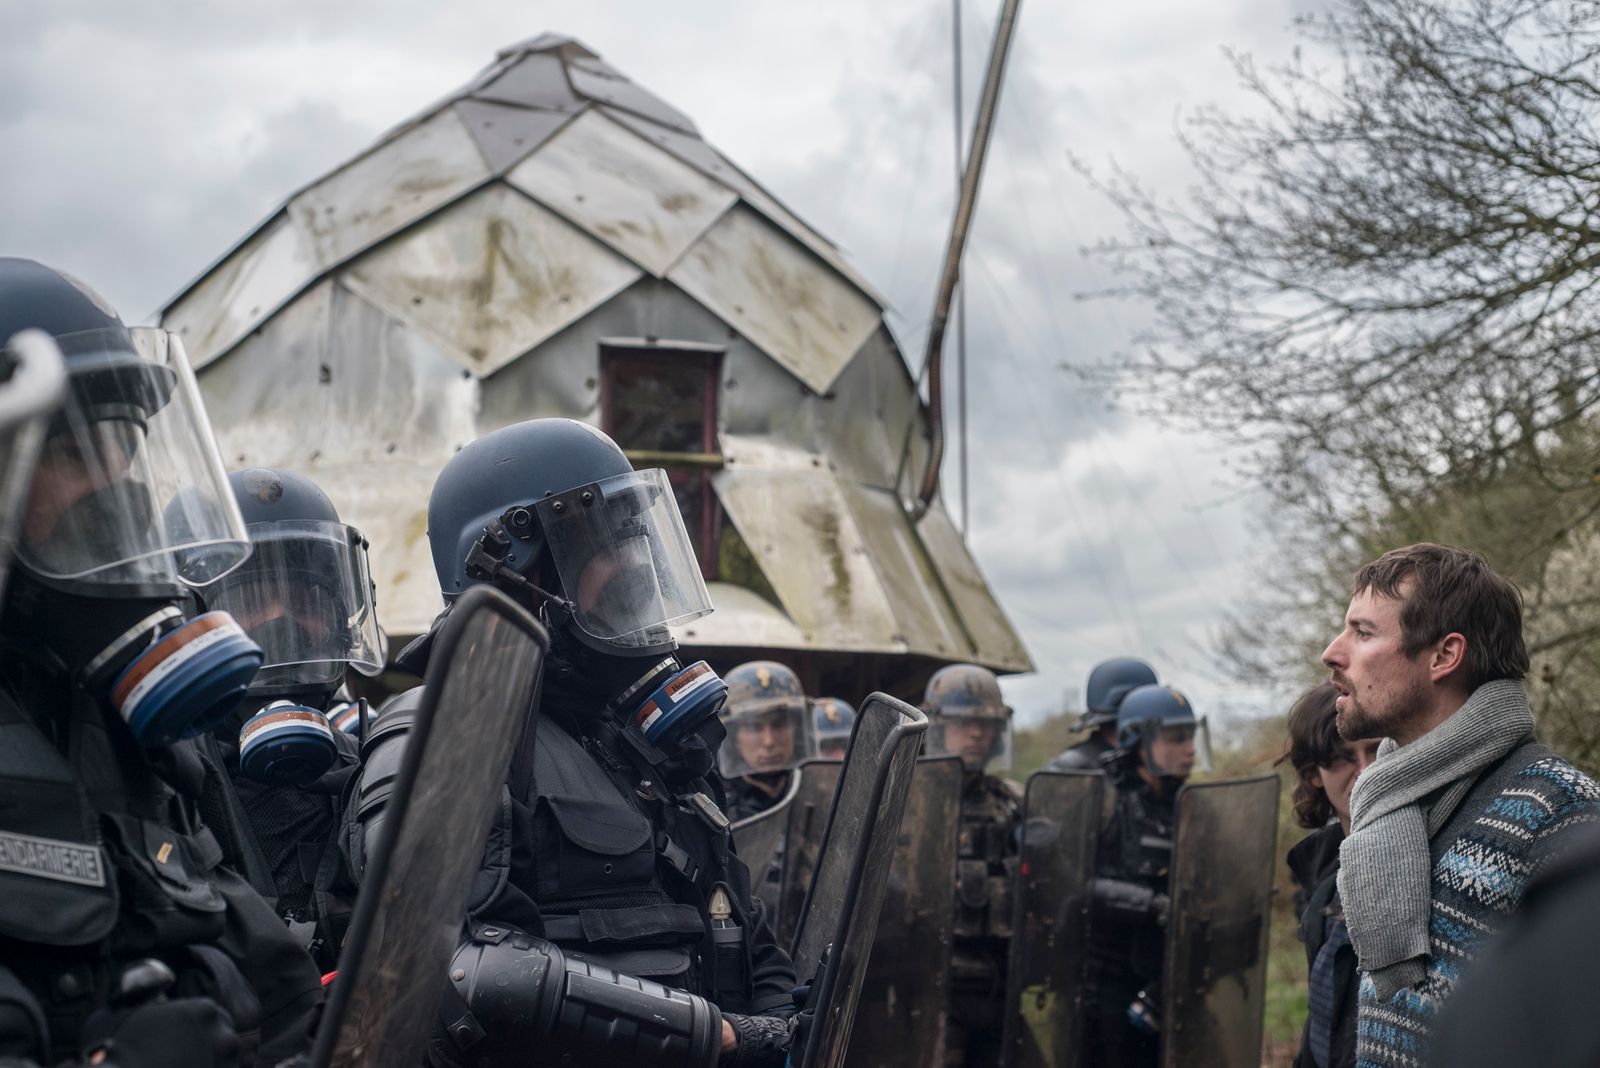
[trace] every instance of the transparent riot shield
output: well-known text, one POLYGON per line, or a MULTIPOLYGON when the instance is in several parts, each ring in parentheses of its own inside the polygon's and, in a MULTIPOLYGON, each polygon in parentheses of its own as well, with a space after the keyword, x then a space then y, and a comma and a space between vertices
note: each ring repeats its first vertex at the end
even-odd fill
POLYGON ((878 928, 873 943, 847 1059, 852 1068, 941 1064, 944 1055, 950 964, 956 908, 956 870, 959 847, 960 801, 963 772, 959 756, 918 760, 905 815, 887 868, 889 880, 878 928))
POLYGON ((800 917, 819 863, 824 836, 843 768, 840 761, 806 761, 800 767, 801 775, 796 795, 789 805, 773 929, 777 945, 788 947, 793 944, 800 917))
POLYGON ((421 1064, 451 955, 457 944, 472 876, 477 872, 511 755, 535 710, 537 688, 548 638, 534 619, 497 590, 479 585, 462 594, 434 642, 422 696, 410 732, 382 832, 368 856, 361 890, 312 1055, 315 1068, 384 1068, 421 1064))
POLYGON ((1029 778, 1026 791, 1019 869, 1014 897, 1013 937, 1010 950, 1004 1046, 1006 1068, 1077 1068, 1083 1056, 1085 972, 1088 954, 1088 923, 1105 785, 1104 776, 1097 773, 1040 771, 1029 778))
POLYGON ((869 695, 858 716, 840 774, 811 887, 795 931, 792 954, 797 974, 804 979, 818 974, 818 966, 827 958, 811 996, 816 1015, 803 1054, 789 1062, 797 1068, 843 1068, 889 879, 890 866, 884 863, 901 831, 917 763, 916 756, 927 727, 926 717, 913 707, 879 692, 869 695))
POLYGON ((781 901, 782 874, 789 820, 789 809, 801 791, 807 765, 802 765, 792 771, 785 791, 772 806, 763 811, 733 823, 731 828, 736 852, 749 870, 753 891, 764 903, 768 921, 774 931, 778 930, 781 901))
POLYGON ((1178 795, 1162 1005, 1162 1064, 1167 1068, 1204 1068, 1260 1064, 1261 1058, 1269 910, 1274 871, 1279 781, 1274 775, 1254 779, 1186 785, 1178 795))

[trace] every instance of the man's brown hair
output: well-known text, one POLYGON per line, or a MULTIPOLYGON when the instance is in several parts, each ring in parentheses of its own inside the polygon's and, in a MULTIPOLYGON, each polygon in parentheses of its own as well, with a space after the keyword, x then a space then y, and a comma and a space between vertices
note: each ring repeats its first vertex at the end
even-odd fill
POLYGON ((1495 571, 1481 553, 1433 543, 1420 543, 1392 550, 1359 569, 1351 593, 1370 591, 1401 602, 1402 650, 1410 657, 1454 631, 1467 639, 1461 679, 1471 689, 1497 679, 1523 679, 1530 665, 1522 630, 1522 597, 1515 585, 1495 571))

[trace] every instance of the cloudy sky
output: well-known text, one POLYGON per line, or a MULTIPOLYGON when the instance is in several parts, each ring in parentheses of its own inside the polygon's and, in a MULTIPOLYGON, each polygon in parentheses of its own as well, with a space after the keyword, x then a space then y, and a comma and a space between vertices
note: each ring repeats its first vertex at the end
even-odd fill
MULTIPOLYGON (((909 358, 919 361, 953 198, 950 0, 815 0, 809 3, 458 0, 453 6, 412 0, 283 0, 259 5, 207 0, 63 0, 54 4, 0 4, 1 252, 33 256, 83 276, 132 319, 144 318, 287 196, 487 64, 500 46, 549 30, 577 36, 619 69, 694 117, 706 137, 840 245, 894 305, 892 323, 909 358)), ((1113 211, 1068 164, 1069 153, 1103 169, 1113 159, 1174 197, 1190 180, 1173 135, 1185 112, 1207 102, 1246 107, 1222 50, 1229 46, 1270 60, 1287 54, 1292 7, 1281 0, 1126 0, 1113 4, 1026 0, 966 266, 971 372, 971 544, 1040 669, 1006 688, 1027 720, 1081 701, 1082 678, 1098 658, 1143 654, 1205 710, 1226 716, 1269 707, 1275 697, 1231 687, 1214 666, 1209 643, 1225 609, 1247 594, 1264 549, 1255 532, 1256 497, 1230 480, 1216 443, 1168 432, 1088 391, 1059 365, 1099 363, 1124 350, 1143 319, 1140 307, 1075 298, 1107 280, 1083 247, 1120 229, 1113 211)), ((999 0, 962 0, 968 94, 975 99, 999 0)), ((945 484, 952 513, 960 513, 952 463, 945 484)))

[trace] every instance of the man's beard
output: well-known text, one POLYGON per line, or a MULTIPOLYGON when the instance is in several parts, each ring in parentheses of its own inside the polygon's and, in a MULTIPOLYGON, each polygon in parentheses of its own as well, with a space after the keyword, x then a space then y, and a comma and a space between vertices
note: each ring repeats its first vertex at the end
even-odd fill
POLYGON ((1341 737, 1349 742, 1396 736, 1398 730, 1421 713, 1426 703, 1426 689, 1421 679, 1413 679, 1407 689, 1392 695, 1384 709, 1369 708, 1363 705, 1353 691, 1344 698, 1344 706, 1336 711, 1336 727, 1341 737))

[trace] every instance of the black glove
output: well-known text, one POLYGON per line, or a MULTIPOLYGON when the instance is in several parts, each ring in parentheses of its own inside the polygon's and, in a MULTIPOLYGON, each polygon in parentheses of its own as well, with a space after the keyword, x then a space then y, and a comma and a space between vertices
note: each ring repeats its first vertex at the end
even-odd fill
POLYGON ((85 1026, 85 1062, 107 1068, 235 1068, 239 1065, 240 1043, 229 1014, 213 1000, 199 997, 154 1001, 125 1012, 101 1010, 90 1017, 85 1026))
POLYGON ((736 1036, 736 1044, 733 1050, 721 1055, 718 1064, 724 1068, 781 1068, 788 1061, 791 1039, 791 1025, 789 1019, 773 1016, 748 1016, 725 1012, 722 1017, 732 1028, 736 1036))

